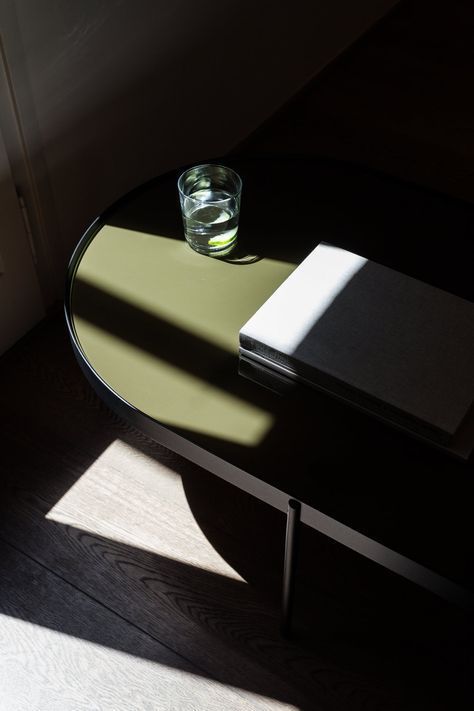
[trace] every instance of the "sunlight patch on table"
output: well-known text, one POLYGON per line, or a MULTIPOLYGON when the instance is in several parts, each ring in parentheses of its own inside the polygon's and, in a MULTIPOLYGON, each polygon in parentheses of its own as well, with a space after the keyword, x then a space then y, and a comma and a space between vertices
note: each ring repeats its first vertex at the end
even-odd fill
POLYGON ((76 277, 149 314, 154 315, 204 340, 230 352, 236 352, 239 329, 295 268, 294 264, 266 258, 244 266, 201 255, 193 251, 184 241, 134 231, 105 224, 96 236, 82 257, 76 277), (245 268, 245 281, 241 279, 245 268))
POLYGON ((270 413, 229 393, 212 383, 213 374, 209 371, 209 380, 195 376, 107 332, 86 320, 75 317, 75 327, 80 333, 80 341, 86 357, 94 366, 96 372, 122 399, 160 423, 199 433, 249 447, 258 445, 272 426, 275 419, 270 413))

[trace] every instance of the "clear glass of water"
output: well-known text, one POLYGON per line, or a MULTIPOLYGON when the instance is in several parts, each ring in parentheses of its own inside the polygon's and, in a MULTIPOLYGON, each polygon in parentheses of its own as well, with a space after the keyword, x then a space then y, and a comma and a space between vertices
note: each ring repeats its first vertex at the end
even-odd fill
POLYGON ((211 256, 224 256, 230 253, 236 243, 240 208, 242 183, 241 179, 235 171, 222 165, 205 164, 193 167, 185 171, 178 179, 178 188, 186 241, 196 252, 211 256))

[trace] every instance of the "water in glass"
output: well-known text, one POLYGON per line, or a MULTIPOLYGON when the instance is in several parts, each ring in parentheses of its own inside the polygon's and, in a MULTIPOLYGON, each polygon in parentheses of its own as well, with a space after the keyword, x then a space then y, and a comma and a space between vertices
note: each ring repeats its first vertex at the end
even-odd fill
POLYGON ((208 254, 217 254, 224 255, 230 252, 234 245, 237 237, 239 214, 238 200, 228 192, 222 190, 202 189, 194 192, 184 198, 183 211, 183 217, 186 239, 196 251, 208 254))

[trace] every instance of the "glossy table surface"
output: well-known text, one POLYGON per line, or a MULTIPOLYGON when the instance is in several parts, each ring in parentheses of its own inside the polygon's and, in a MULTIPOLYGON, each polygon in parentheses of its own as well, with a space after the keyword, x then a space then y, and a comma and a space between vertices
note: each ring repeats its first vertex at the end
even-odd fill
POLYGON ((322 160, 269 159, 227 160, 241 175, 244 183, 238 249, 226 259, 212 259, 193 252, 184 241, 176 187, 177 173, 168 174, 127 195, 98 219, 84 235, 71 261, 66 308, 73 347, 87 377, 108 405, 156 440, 284 511, 290 496, 302 502, 302 520, 343 544, 434 591, 469 606, 474 579, 472 560, 473 523, 471 514, 473 465, 455 460, 324 395, 298 390, 280 396, 241 376, 238 367, 238 332, 246 321, 321 239, 331 242, 471 300, 474 284, 471 255, 474 207, 352 166, 322 160))

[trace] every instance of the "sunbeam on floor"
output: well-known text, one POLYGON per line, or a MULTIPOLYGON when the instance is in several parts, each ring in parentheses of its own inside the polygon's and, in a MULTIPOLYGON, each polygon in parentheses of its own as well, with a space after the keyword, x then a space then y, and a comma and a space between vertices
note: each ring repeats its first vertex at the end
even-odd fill
POLYGON ((238 581, 243 581, 242 577, 218 554, 206 538, 197 524, 187 502, 180 476, 168 467, 118 439, 111 443, 46 515, 47 519, 139 549, 146 551, 238 581))

